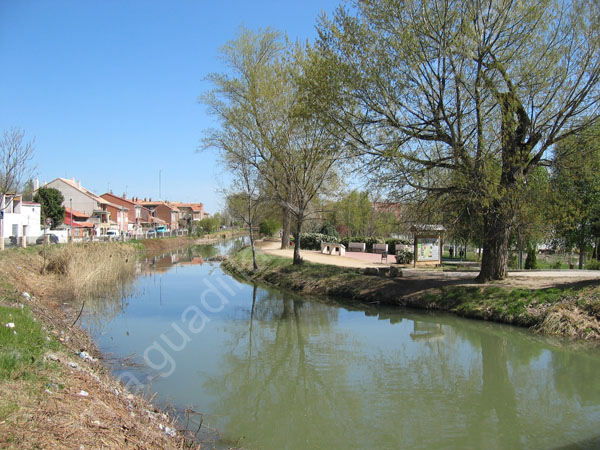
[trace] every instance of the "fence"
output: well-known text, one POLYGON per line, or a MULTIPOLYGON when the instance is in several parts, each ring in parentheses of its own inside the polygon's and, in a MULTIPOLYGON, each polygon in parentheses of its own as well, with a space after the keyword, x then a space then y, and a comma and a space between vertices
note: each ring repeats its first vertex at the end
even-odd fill
MULTIPOLYGON (((157 239, 171 237, 184 236, 188 235, 188 229, 182 229, 180 230, 176 230, 164 232, 157 232, 154 230, 150 230, 140 233, 126 233, 119 236, 95 236, 79 238, 73 238, 73 242, 98 242, 121 241, 129 241, 133 239, 157 239)), ((5 248, 9 248, 23 245, 23 237, 10 236, 4 239, 5 248)), ((68 242, 68 235, 63 236, 62 234, 56 233, 56 231, 65 231, 63 230, 51 230, 46 235, 48 236, 52 234, 57 236, 59 238, 58 242, 63 243, 68 242)), ((26 239, 27 246, 34 245, 39 242, 36 241, 43 239, 44 235, 34 237, 29 236, 24 239, 26 239)))

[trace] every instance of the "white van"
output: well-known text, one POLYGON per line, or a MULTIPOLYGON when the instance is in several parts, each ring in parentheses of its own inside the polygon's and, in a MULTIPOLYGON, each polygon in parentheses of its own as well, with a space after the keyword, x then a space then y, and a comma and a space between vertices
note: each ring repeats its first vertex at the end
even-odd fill
POLYGON ((107 230, 106 235, 110 240, 115 240, 119 239, 120 236, 118 231, 116 230, 107 230))

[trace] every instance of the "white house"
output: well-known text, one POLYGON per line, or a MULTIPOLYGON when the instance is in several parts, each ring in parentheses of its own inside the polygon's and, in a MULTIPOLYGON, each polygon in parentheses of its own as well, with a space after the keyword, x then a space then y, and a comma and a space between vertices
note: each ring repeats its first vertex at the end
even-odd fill
POLYGON ((24 201, 23 202, 21 194, 6 194, 2 200, 4 208, 2 211, 2 239, 10 239, 17 243, 21 237, 25 236, 28 243, 35 243, 35 241, 42 233, 40 222, 41 218, 41 205, 37 203, 24 201))

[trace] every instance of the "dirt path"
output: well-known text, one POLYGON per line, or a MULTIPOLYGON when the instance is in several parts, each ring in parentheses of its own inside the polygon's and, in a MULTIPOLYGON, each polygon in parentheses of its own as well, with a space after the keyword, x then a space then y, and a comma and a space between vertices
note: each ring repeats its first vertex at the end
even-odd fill
MULTIPOLYGON (((532 289, 540 289, 554 287, 564 288, 578 284, 589 284, 600 283, 600 271, 584 270, 546 270, 542 271, 510 271, 507 279, 493 283, 499 285, 532 289)), ((403 279, 427 281, 434 284, 452 284, 459 282, 468 284, 471 279, 475 283, 474 279, 477 273, 472 271, 442 271, 438 269, 424 269, 402 268, 403 279)), ((322 264, 353 268, 382 267, 390 264, 373 263, 344 256, 325 255, 317 251, 301 250, 301 255, 304 260, 322 264)), ((293 249, 280 249, 280 241, 257 241, 257 247, 267 254, 289 258, 293 258, 293 249)))

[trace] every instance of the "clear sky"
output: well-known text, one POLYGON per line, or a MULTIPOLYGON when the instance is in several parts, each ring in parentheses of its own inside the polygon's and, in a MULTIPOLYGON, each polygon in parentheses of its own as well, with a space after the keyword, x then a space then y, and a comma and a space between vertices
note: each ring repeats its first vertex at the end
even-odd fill
POLYGON ((314 40, 316 19, 322 10, 330 15, 340 0, 256 0, 218 1, 98 0, 94 1, 0 0, 0 132, 14 126, 23 129, 27 138, 35 138, 37 175, 41 182, 60 177, 74 178, 99 195, 110 189, 118 195, 159 198, 159 170, 161 170, 162 198, 170 201, 203 202, 210 213, 222 207, 217 185, 221 176, 215 151, 196 153, 203 131, 213 123, 204 106, 197 103, 198 96, 211 87, 204 79, 207 73, 225 71, 217 56, 219 47, 234 37, 240 24, 252 29, 271 27, 287 33, 291 39, 314 40))

